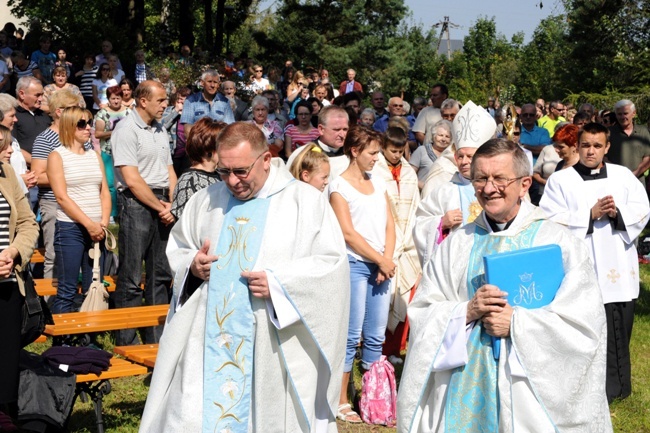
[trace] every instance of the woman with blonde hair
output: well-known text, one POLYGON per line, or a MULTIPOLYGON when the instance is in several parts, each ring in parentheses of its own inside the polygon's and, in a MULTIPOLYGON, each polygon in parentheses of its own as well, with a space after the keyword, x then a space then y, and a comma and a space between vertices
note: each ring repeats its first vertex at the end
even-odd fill
POLYGON ((269 80, 263 77, 263 70, 262 65, 256 64, 251 67, 252 73, 250 79, 250 83, 248 87, 253 93, 257 94, 261 94, 264 90, 268 90, 271 88, 269 80))
POLYGON ((296 98, 300 95, 305 81, 304 75, 301 71, 296 71, 293 75, 291 82, 289 83, 287 87, 285 96, 288 103, 291 106, 296 98))
POLYGON ((62 113, 59 124, 59 133, 61 145, 52 151, 47 160, 47 175, 57 203, 57 209, 54 242, 58 283, 57 295, 52 306, 52 313, 72 312, 78 308, 75 301, 79 269, 82 268, 82 288, 85 294, 92 280, 92 260, 88 254, 94 243, 105 239, 104 231, 108 226, 111 209, 111 198, 106 180, 103 162, 99 153, 85 147, 90 138, 93 121, 91 112, 78 107, 66 108, 62 113))

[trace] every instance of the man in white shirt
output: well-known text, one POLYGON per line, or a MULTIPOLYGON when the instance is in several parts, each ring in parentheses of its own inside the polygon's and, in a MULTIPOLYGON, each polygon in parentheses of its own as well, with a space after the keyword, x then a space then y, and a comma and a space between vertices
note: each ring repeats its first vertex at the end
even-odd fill
POLYGON ((439 83, 433 85, 430 96, 432 105, 423 109, 419 114, 413 127, 412 130, 418 143, 423 144, 431 141, 431 134, 430 130, 431 126, 435 124, 442 119, 440 108, 442 104, 448 97, 448 90, 446 85, 439 83))

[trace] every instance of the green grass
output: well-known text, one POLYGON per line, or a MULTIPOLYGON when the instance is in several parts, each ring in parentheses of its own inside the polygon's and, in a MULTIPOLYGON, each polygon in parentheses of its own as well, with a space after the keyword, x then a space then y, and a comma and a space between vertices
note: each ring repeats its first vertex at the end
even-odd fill
MULTIPOLYGON (((650 433, 650 265, 641 265, 641 275, 642 283, 641 294, 636 307, 634 329, 631 344, 633 394, 623 401, 615 401, 610 408, 615 433, 650 433)), ((104 420, 107 432, 122 433, 133 433, 137 432, 148 390, 150 375, 112 380, 112 392, 104 398, 104 420)), ((91 401, 84 403, 78 400, 75 405, 69 424, 69 432, 95 432, 95 418, 91 401)), ((338 421, 339 431, 343 433, 366 433, 373 432, 380 433, 392 432, 396 430, 378 426, 348 424, 338 421)), ((40 353, 48 347, 49 343, 31 345, 30 350, 40 353)), ((106 336, 99 340, 107 350, 111 350, 113 345, 110 337, 106 336)), ((361 376, 357 366, 354 371, 356 388, 360 390, 361 376)), ((397 370, 398 377, 401 370, 397 370)))
POLYGON ((641 293, 636 305, 635 314, 635 320, 631 344, 632 380, 633 392, 630 397, 622 401, 613 402, 610 408, 615 432, 650 432, 650 265, 640 265, 640 274, 642 282, 641 293))

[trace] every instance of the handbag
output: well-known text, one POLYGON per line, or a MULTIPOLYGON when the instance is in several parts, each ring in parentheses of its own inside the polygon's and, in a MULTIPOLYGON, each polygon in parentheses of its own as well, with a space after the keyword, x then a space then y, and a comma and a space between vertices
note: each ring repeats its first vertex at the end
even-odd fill
MULTIPOLYGON (((84 300, 80 308, 80 312, 100 311, 109 309, 109 295, 101 279, 100 263, 101 255, 100 246, 99 242, 93 242, 93 249, 89 251, 89 255, 93 260, 93 274, 92 281, 84 300)), ((104 228, 106 239, 106 246, 109 250, 115 247, 115 239, 111 232, 104 228)))
POLYGON ((21 341, 21 347, 24 347, 32 343, 42 334, 45 329, 46 325, 53 325, 54 323, 52 315, 44 299, 38 295, 35 289, 33 280, 29 266, 27 266, 23 273, 24 278, 25 300, 22 310, 21 341))

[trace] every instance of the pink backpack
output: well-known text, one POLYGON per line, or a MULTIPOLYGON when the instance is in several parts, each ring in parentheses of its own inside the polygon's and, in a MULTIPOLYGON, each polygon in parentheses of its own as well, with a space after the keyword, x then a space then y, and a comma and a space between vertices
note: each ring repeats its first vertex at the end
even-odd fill
POLYGON ((380 359, 372 364, 370 369, 363 375, 362 384, 362 393, 359 405, 361 417, 365 423, 372 424, 377 424, 389 426, 395 426, 396 422, 396 407, 397 397, 395 376, 393 365, 388 361, 384 355, 380 359))

